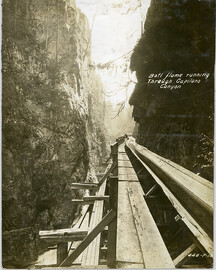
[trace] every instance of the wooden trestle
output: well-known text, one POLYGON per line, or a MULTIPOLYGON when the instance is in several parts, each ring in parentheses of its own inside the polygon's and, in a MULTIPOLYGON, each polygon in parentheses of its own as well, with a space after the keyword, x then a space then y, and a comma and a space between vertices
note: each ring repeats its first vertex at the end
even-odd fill
POLYGON ((98 183, 92 183, 72 184, 71 189, 89 189, 90 195, 84 197, 80 200, 73 199, 71 203, 82 204, 82 210, 79 221, 71 228, 53 231, 39 231, 40 238, 52 244, 57 244, 57 261, 51 265, 57 267, 96 268, 136 268, 174 268, 179 266, 184 260, 187 255, 195 248, 194 243, 188 248, 186 255, 182 254, 175 260, 172 259, 163 240, 158 228, 153 218, 146 201, 159 185, 155 184, 145 195, 133 166, 125 150, 125 138, 121 136, 111 148, 112 162, 109 163, 104 173, 98 183))

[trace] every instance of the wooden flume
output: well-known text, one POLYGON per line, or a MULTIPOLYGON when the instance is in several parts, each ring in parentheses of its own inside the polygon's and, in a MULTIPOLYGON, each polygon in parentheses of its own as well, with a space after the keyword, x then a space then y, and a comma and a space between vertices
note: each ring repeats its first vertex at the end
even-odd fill
MULTIPOLYGON (((206 267, 212 264, 213 250, 212 231, 211 227, 213 211, 213 185, 206 180, 170 161, 159 156, 145 148, 135 143, 132 137, 123 136, 118 138, 116 143, 111 146, 112 163, 110 160, 104 173, 99 175, 100 179, 98 183, 75 183, 71 185, 71 189, 87 189, 91 192, 89 196, 85 196, 81 199, 72 199, 72 203, 83 205, 83 212, 77 224, 72 228, 39 232, 40 238, 48 242, 57 244, 57 262, 53 262, 52 266, 71 267, 79 264, 81 268, 110 268, 171 268, 180 267, 192 268, 195 264, 190 263, 190 255, 194 250, 207 254, 206 267), (161 194, 167 198, 178 215, 174 221, 184 225, 191 234, 191 243, 177 255, 173 256, 164 241, 159 230, 161 224, 157 223, 152 215, 151 202, 160 198, 161 194), (145 191, 139 182, 145 178, 147 173, 151 179, 149 189, 145 191), (207 216, 208 225, 201 217, 204 212, 207 216), (185 194, 184 198, 180 197, 185 194)), ((204 264, 195 265, 200 269, 204 264)), ((164 220, 168 220, 165 211, 164 220)))

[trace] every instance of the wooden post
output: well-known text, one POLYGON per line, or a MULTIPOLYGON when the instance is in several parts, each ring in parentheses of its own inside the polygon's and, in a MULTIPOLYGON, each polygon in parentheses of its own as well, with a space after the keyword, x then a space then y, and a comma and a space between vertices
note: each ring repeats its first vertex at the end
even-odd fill
POLYGON ((59 265, 67 258, 68 254, 68 245, 67 241, 66 243, 64 242, 60 242, 62 243, 58 243, 57 246, 57 265, 59 265))
MULTIPOLYGON (((108 267, 113 268, 115 268, 116 262, 116 243, 117 223, 117 216, 116 216, 109 225, 108 228, 108 238, 107 259, 107 263, 108 267)), ((113 174, 114 175, 109 178, 110 183, 109 198, 110 209, 115 210, 113 211, 117 212, 117 206, 118 186, 118 167, 117 167, 113 170, 113 174)), ((117 163, 118 157, 118 144, 116 143, 111 147, 111 151, 113 162, 117 163)))

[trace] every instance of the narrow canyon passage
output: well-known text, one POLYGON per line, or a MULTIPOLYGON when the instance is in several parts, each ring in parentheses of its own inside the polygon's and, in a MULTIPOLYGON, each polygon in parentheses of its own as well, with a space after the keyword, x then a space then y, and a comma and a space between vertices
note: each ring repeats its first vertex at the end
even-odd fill
MULTIPOLYGON (((88 183, 95 187, 106 170, 112 156, 110 146, 122 139, 132 135, 138 144, 201 177, 213 183, 214 136, 214 0, 178 0, 174 1, 156 0, 36 0, 2 0, 3 23, 2 28, 2 264, 4 268, 34 268, 39 262, 48 264, 57 256, 56 245, 50 245, 39 236, 40 231, 68 229, 78 221, 83 212, 83 198, 89 195, 88 191, 73 187, 88 183)), ((106 187, 103 197, 106 202, 108 195, 106 187)), ((137 174, 141 168, 131 165, 137 174)), ((106 240, 102 252, 106 253, 106 240)))

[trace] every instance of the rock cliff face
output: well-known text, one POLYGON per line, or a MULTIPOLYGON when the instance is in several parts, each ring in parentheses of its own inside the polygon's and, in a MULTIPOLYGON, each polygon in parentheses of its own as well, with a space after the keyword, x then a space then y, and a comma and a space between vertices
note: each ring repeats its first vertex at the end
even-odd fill
POLYGON ((93 181, 94 175, 93 165, 97 165, 99 161, 105 158, 107 147, 105 131, 103 126, 104 114, 104 108, 103 87, 100 79, 91 68, 90 47, 90 32, 87 19, 77 8, 74 1, 64 0, 40 0, 36 1, 22 0, 3 0, 3 42, 2 46, 3 72, 3 106, 2 133, 3 153, 2 159, 3 177, 2 181, 3 239, 3 267, 22 267, 35 259, 44 246, 38 239, 38 229, 55 229, 68 227, 72 223, 78 208, 71 204, 71 198, 82 196, 81 192, 70 191, 70 183, 75 182, 93 181))
MULTIPOLYGON (((137 141, 151 150, 182 165, 189 169, 199 173, 210 180, 213 178, 213 127, 214 95, 214 1, 178 0, 152 0, 147 15, 144 33, 135 48, 131 60, 131 69, 136 72, 138 82, 130 99, 130 104, 134 106, 133 115, 135 121, 139 124, 138 128, 137 141), (201 80, 200 84, 192 83, 183 84, 179 89, 160 88, 160 84, 157 83, 149 84, 149 77, 152 73, 156 74, 163 73, 163 78, 167 73, 178 74, 182 74, 183 78, 186 74, 198 74, 209 73, 209 77, 201 80)), ((198 75, 192 79, 199 79, 198 75)))

